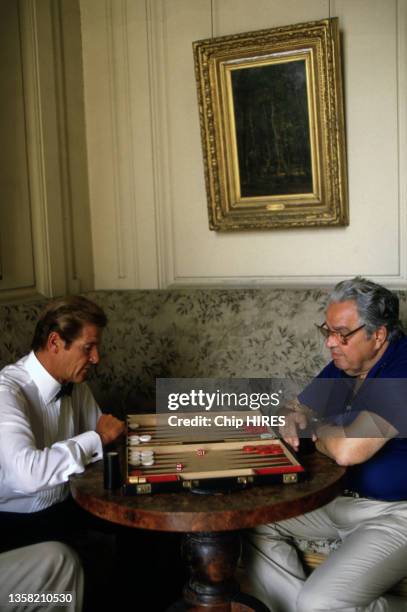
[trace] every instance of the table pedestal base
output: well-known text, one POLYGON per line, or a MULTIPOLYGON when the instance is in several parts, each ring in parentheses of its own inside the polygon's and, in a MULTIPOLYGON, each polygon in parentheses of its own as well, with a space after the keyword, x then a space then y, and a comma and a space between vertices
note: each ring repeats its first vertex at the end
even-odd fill
POLYGON ((268 612, 268 608, 254 597, 241 593, 239 585, 234 576, 240 554, 241 546, 239 532, 226 532, 192 533, 185 534, 183 541, 183 555, 189 571, 189 578, 183 592, 183 601, 175 604, 166 611, 168 612, 268 612))

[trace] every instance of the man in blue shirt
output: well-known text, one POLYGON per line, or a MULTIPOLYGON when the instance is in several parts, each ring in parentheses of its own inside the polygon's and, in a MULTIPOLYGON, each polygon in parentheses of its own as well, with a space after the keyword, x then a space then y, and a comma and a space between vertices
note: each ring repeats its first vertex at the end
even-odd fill
POLYGON ((251 532, 248 539, 247 556, 254 589, 258 597, 264 600, 274 612, 320 612, 329 610, 378 612, 407 610, 407 601, 385 594, 388 589, 407 574, 407 442, 404 438, 407 428, 407 342, 399 317, 398 297, 382 286, 358 277, 338 284, 329 298, 325 321, 319 328, 331 353, 332 360, 301 394, 286 415, 286 426, 282 432, 283 438, 297 450, 301 431, 312 426, 317 449, 348 469, 346 493, 316 511, 272 525, 264 525, 251 532), (341 540, 341 545, 307 578, 293 543, 294 537, 312 540, 324 538, 341 540))

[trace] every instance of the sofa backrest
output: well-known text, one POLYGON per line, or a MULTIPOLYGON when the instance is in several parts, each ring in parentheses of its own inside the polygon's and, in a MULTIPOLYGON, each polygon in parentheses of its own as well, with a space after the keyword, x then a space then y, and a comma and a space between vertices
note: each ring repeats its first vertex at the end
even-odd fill
MULTIPOLYGON (((102 346, 102 360, 89 382, 101 406, 116 411, 144 409, 143 402, 152 403, 154 396, 156 377, 227 378, 244 377, 252 378, 291 377, 298 378, 311 377, 328 361, 323 345, 313 324, 323 322, 327 293, 323 290, 304 290, 261 288, 255 289, 186 289, 168 290, 99 291, 85 294, 104 308, 109 319, 102 346)), ((0 306, 0 367, 17 360, 29 350, 36 319, 46 300, 0 306)), ((403 291, 400 295, 402 319, 407 320, 406 295, 403 291)))

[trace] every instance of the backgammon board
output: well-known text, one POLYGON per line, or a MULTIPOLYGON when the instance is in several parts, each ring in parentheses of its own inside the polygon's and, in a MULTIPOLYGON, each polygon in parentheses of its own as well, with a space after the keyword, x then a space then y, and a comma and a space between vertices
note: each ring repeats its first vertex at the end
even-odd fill
POLYGON ((256 485, 278 483, 295 483, 304 478, 305 472, 296 457, 274 433, 268 425, 246 425, 257 421, 253 417, 257 414, 262 424, 265 418, 256 411, 244 412, 239 411, 208 417, 190 413, 182 415, 183 422, 192 422, 210 418, 223 425, 188 427, 169 427, 168 415, 154 414, 127 415, 126 476, 124 490, 127 495, 184 490, 207 492, 214 490, 231 490, 256 485))

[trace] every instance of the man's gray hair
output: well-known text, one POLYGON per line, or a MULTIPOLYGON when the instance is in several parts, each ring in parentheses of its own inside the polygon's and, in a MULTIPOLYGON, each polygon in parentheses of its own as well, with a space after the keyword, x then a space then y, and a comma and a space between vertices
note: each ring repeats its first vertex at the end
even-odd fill
POLYGON ((369 338, 375 330, 382 326, 386 327, 388 334, 388 340, 394 340, 404 335, 403 325, 399 318, 399 300, 396 294, 382 286, 359 276, 352 279, 340 282, 335 287, 329 296, 328 300, 328 304, 351 300, 356 302, 360 323, 365 325, 369 338))

